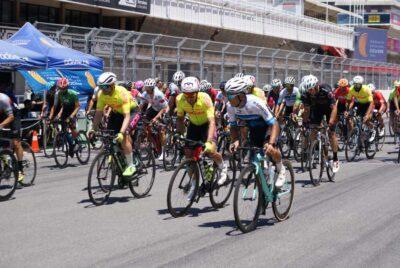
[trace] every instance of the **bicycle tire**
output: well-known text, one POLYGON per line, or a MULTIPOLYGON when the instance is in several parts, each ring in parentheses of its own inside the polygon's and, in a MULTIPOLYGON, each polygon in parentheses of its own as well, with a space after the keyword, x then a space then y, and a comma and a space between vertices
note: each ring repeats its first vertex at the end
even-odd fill
POLYGON ((321 182, 324 169, 324 164, 325 162, 323 158, 322 152, 321 151, 323 150, 317 152, 317 147, 320 141, 316 140, 314 140, 311 144, 309 152, 309 169, 310 179, 312 183, 314 186, 318 186, 321 182), (315 158, 315 153, 318 153, 318 157, 320 157, 320 163, 316 163, 316 168, 319 168, 319 172, 315 174, 313 174, 313 168, 315 164, 314 162, 315 158))
POLYGON ((102 205, 108 200, 113 188, 116 176, 114 162, 115 164, 114 157, 104 151, 102 151, 95 157, 90 167, 88 177, 88 186, 87 188, 90 201, 95 205, 98 206, 102 205), (102 179, 98 177, 100 169, 101 169, 103 164, 104 164, 108 161, 110 156, 112 157, 111 163, 107 163, 109 167, 107 165, 107 171, 110 166, 111 174, 110 185, 107 190, 104 184, 102 179), (101 191, 105 192, 104 197, 97 199, 94 196, 94 182, 97 181, 99 185, 98 187, 101 191), (96 179, 93 178, 93 171, 96 171, 96 179), (94 180, 92 183, 92 178, 94 180))
POLYGON ((375 141, 372 142, 366 141, 364 143, 365 151, 364 149, 367 159, 373 159, 377 152, 377 147, 378 147, 375 141), (371 148, 372 146, 372 150, 368 150, 371 148))
POLYGON ((279 199, 278 198, 279 194, 282 194, 280 193, 275 191, 274 196, 275 196, 274 200, 275 199, 272 203, 272 207, 273 213, 275 217, 278 221, 282 221, 286 220, 289 216, 290 211, 293 203, 295 184, 295 181, 293 168, 291 162, 287 160, 283 160, 282 163, 284 167, 285 165, 286 171, 287 172, 289 172, 290 176, 290 181, 289 186, 290 184, 290 189, 289 193, 290 195, 289 199, 289 203, 287 207, 283 212, 279 211, 279 207, 280 203, 278 204, 279 199))
POLYGON ((228 177, 226 181, 222 186, 218 185, 217 167, 215 165, 214 168, 212 178, 212 184, 210 194, 209 196, 212 206, 217 209, 223 207, 228 200, 232 192, 234 185, 236 174, 236 167, 235 162, 233 159, 229 159, 229 163, 228 170, 232 171, 231 172, 231 176, 229 171, 227 175, 228 177), (226 196, 220 195, 224 198, 218 202, 217 197, 221 191, 220 190, 224 187, 227 191, 225 195, 226 196))
POLYGON ((69 145, 66 138, 65 134, 62 132, 58 132, 55 138, 53 147, 54 153, 53 152, 54 157, 57 167, 61 168, 65 168, 67 166, 68 160, 69 154, 68 156, 69 150, 69 145))
POLYGON ((295 135, 293 145, 294 159, 298 162, 302 161, 301 160, 301 153, 303 145, 304 139, 303 134, 302 136, 302 131, 299 129, 297 129, 295 135))
POLYGON ((349 135, 347 139, 346 138, 345 153, 345 157, 348 162, 350 162, 354 161, 358 153, 358 149, 359 145, 358 144, 359 134, 358 127, 355 127, 349 135))
POLYGON ((75 153, 80 164, 84 165, 87 164, 90 159, 91 152, 91 148, 89 140, 85 132, 83 131, 79 131, 78 135, 75 139, 76 145, 78 148, 76 148, 76 152, 75 153), (87 157, 85 158, 83 158, 82 150, 84 149, 87 148, 87 157))
POLYGON ((36 156, 31 147, 27 142, 23 141, 21 141, 21 145, 24 151, 23 164, 24 176, 24 180, 19 182, 21 185, 25 187, 33 185, 37 175, 37 167, 36 156), (31 173, 30 171, 28 176, 27 173, 29 172, 25 171, 30 167, 33 167, 31 173))
MULTIPOLYGON (((147 164, 143 162, 144 158, 139 160, 140 164, 136 172, 142 173, 144 171, 141 169, 150 167, 151 171, 151 175, 150 182, 147 186, 144 191, 140 192, 138 187, 141 183, 141 179, 139 177, 138 180, 138 184, 136 187, 134 181, 129 181, 129 186, 130 190, 134 196, 134 197, 138 198, 142 198, 148 195, 148 194, 152 188, 155 179, 156 169, 155 159, 154 155, 150 149, 148 149, 148 155, 147 164), (146 167, 142 166, 146 164, 146 167)), ((136 157, 142 157, 140 153, 136 153, 136 157)))
POLYGON ((173 169, 175 167, 176 161, 178 157, 178 150, 176 142, 172 133, 168 133, 166 138, 167 142, 163 149, 163 166, 165 171, 169 171, 173 169), (169 159, 169 156, 173 157, 169 159))
POLYGON ((44 156, 49 158, 54 157, 54 151, 53 142, 55 139, 56 134, 57 136, 57 131, 55 128, 51 127, 48 127, 45 122, 43 125, 43 137, 42 139, 44 156))
MULTIPOLYGON (((176 169, 173 174, 170 181, 167 194, 167 204, 168 210, 173 217, 180 217, 186 215, 188 211, 191 207, 194 201, 197 196, 199 188, 199 181, 200 177, 199 170, 198 166, 195 160, 191 159, 187 159, 183 161, 176 169), (186 169, 188 164, 190 169, 194 170, 193 175, 195 185, 194 193, 189 202, 186 197, 185 198, 188 203, 179 211, 173 206, 171 198, 172 193, 175 180, 181 180, 180 185, 185 177, 178 178, 179 171, 186 169)), ((191 178, 188 183, 185 185, 184 190, 190 189, 192 180, 191 178)), ((186 174, 184 172, 184 177, 186 174)))
POLYGON ((235 222, 238 229, 244 233, 247 233, 252 231, 257 227, 257 223, 260 215, 261 209, 263 202, 263 198, 262 187, 258 177, 255 172, 255 168, 252 164, 243 168, 236 182, 234 194, 234 198, 233 205, 235 222), (239 200, 242 198, 243 194, 246 194, 248 189, 243 193, 239 190, 242 184, 242 180, 245 186, 247 187, 252 184, 255 183, 253 191, 253 196, 258 196, 257 204, 256 205, 257 207, 253 210, 254 214, 250 219, 248 224, 243 220, 239 214, 241 210, 239 206, 239 200), (254 182, 249 182, 252 176, 254 177, 254 182), (246 173, 249 173, 250 177, 245 178, 246 173), (247 178, 247 185, 244 183, 247 178))
POLYGON ((0 151, 0 201, 5 201, 10 199, 13 195, 17 187, 18 179, 18 174, 17 161, 14 155, 10 150, 6 149, 0 151), (7 189, 4 194, 3 191, 4 184, 1 182, 5 180, 10 180, 10 184, 9 185, 10 189, 9 190, 7 189), (6 163, 1 160, 2 159, 10 160, 10 162, 6 163), (11 162, 12 167, 8 166, 11 162))

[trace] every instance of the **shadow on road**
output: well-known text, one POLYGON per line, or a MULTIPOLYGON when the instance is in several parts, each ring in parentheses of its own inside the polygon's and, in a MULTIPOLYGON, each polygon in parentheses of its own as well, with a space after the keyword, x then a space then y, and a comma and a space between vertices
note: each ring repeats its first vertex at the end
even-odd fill
MULTIPOLYGON (((187 212, 185 216, 181 216, 184 217, 186 216, 191 217, 197 217, 201 214, 218 211, 218 210, 214 208, 209 206, 210 207, 205 207, 201 209, 197 208, 190 208, 187 212)), ((168 209, 160 209, 159 211, 158 209, 158 214, 162 215, 166 215, 166 214, 170 215, 170 213, 168 209)), ((173 219, 173 217, 167 217, 169 218, 165 218, 164 220, 173 219)))
MULTIPOLYGON (((210 222, 204 223, 199 225, 199 227, 212 228, 216 229, 226 227, 232 228, 234 229, 229 231, 225 234, 231 236, 236 236, 244 234, 239 230, 238 229, 234 220, 226 220, 224 221, 210 222)), ((259 219, 257 224, 257 228, 259 228, 265 226, 274 226, 276 222, 277 222, 275 218, 270 218, 266 219, 259 219)))
MULTIPOLYGON (((130 196, 124 196, 122 197, 109 197, 109 198, 103 205, 99 205, 102 206, 107 205, 111 205, 115 203, 126 203, 134 199, 134 197, 130 196)), ((85 208, 89 208, 98 207, 92 203, 90 199, 84 199, 77 203, 80 204, 89 204, 84 207, 85 208)))

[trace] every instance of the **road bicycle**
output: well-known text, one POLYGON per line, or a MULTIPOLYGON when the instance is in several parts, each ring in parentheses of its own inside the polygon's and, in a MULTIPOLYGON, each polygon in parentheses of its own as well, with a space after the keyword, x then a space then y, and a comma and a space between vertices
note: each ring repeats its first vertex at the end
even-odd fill
POLYGON ((345 156, 347 161, 350 162, 354 161, 356 157, 360 155, 364 151, 366 155, 367 159, 372 159, 375 155, 378 149, 375 140, 377 135, 374 135, 372 131, 364 124, 362 119, 357 113, 357 109, 353 109, 355 110, 349 115, 353 121, 354 126, 352 131, 350 132, 346 141, 345 150, 345 156))
POLYGON ((54 122, 61 125, 61 129, 55 137, 53 144, 53 154, 57 167, 61 168, 65 168, 68 163, 68 158, 71 157, 70 152, 70 147, 73 146, 73 155, 76 155, 79 163, 83 165, 88 163, 90 156, 91 148, 88 137, 84 131, 77 131, 77 136, 73 137, 67 122, 58 120, 54 122))
POLYGON ((217 209, 224 207, 230 196, 232 191, 236 173, 235 161, 230 157, 228 160, 224 159, 224 161, 229 161, 228 173, 226 181, 221 185, 217 184, 221 174, 215 162, 207 158, 203 155, 204 143, 176 136, 177 140, 185 142, 187 146, 195 148, 193 158, 183 160, 176 168, 171 178, 168 189, 167 198, 167 204, 168 210, 173 217, 180 217, 186 215, 194 202, 197 202, 208 193, 212 206, 217 209))
POLYGON ((283 186, 279 189, 275 187, 275 182, 278 176, 275 165, 270 161, 269 157, 265 157, 262 148, 252 147, 242 147, 238 149, 243 149, 251 151, 252 158, 251 163, 242 170, 236 182, 234 193, 234 203, 233 201, 234 216, 237 227, 244 233, 250 232, 257 227, 258 220, 260 213, 264 213, 270 202, 275 218, 279 221, 287 220, 293 201, 295 184, 293 168, 289 160, 282 160, 283 165, 286 169, 286 180, 283 186))
POLYGON ((44 155, 47 157, 54 157, 53 152, 54 154, 53 142, 55 139, 57 135, 58 130, 57 125, 46 118, 45 117, 42 121, 42 144, 44 155))
POLYGON ((132 152, 133 160, 136 170, 134 174, 130 177, 125 177, 122 175, 126 165, 126 160, 123 154, 120 146, 117 142, 113 131, 104 130, 101 132, 96 134, 103 142, 103 147, 90 166, 88 178, 88 194, 90 199, 93 204, 98 206, 104 204, 109 198, 112 191, 119 189, 124 189, 128 186, 134 197, 139 198, 145 197, 150 191, 154 183, 156 170, 155 159, 151 148, 142 149, 147 151, 145 158, 142 153, 134 147, 132 152))
POLYGON ((176 117, 169 117, 164 120, 165 124, 160 124, 161 127, 165 129, 165 144, 163 148, 163 166, 166 171, 169 171, 174 169, 177 163, 181 161, 183 157, 183 151, 178 140, 175 138, 176 132, 176 117))
POLYGON ((325 118, 322 122, 322 126, 315 127, 311 127, 311 132, 316 129, 316 138, 312 140, 309 148, 308 165, 309 172, 311 181, 314 186, 318 186, 322 179, 325 169, 329 180, 333 182, 335 178, 335 174, 332 168, 332 159, 329 155, 330 148, 331 146, 328 133, 328 127, 325 118))
POLYGON ((13 195, 17 187, 18 177, 18 168, 17 161, 12 151, 7 149, 1 149, 0 152, 0 201, 4 201, 10 199, 13 195))

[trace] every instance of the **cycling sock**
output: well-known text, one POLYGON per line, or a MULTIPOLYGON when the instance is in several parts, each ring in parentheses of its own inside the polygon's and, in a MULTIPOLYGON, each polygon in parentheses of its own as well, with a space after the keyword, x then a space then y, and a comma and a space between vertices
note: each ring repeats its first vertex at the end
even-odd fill
POLYGON ((333 152, 333 159, 334 161, 338 161, 338 157, 337 152, 333 152))
POLYGON ((130 154, 125 154, 125 157, 127 162, 127 166, 133 166, 133 160, 132 153, 128 153, 130 154))
POLYGON ((282 161, 280 161, 276 163, 277 172, 279 173, 281 171, 282 167, 282 161))
POLYGON ((224 161, 219 162, 221 163, 217 163, 219 169, 223 169, 225 165, 224 161))

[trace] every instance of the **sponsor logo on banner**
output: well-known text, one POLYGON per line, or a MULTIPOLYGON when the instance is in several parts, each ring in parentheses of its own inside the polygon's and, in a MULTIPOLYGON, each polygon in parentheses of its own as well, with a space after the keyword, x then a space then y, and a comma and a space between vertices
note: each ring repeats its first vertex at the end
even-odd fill
POLYGON ((358 59, 374 61, 386 62, 387 50, 387 30, 376 29, 370 28, 366 28, 356 27, 355 30, 356 34, 355 43, 354 59, 358 59))

